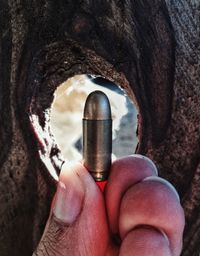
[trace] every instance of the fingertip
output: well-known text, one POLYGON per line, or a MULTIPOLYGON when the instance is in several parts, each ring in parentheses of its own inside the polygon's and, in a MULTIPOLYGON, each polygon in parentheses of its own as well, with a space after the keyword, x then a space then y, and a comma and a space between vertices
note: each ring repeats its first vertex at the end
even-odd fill
POLYGON ((145 161, 149 168, 151 168, 155 175, 158 175, 158 171, 156 166, 154 162, 148 157, 140 154, 135 154, 133 155, 132 156, 132 157, 140 159, 143 161, 145 161))
POLYGON ((155 164, 154 163, 151 159, 145 156, 138 154, 132 154, 134 155, 130 155, 123 157, 122 157, 114 161, 113 162, 111 170, 111 176, 113 172, 115 175, 122 170, 126 172, 126 170, 130 170, 131 169, 136 174, 137 171, 138 173, 138 175, 145 176, 155 175, 156 176, 158 175, 158 171, 155 164))
POLYGON ((144 178, 142 182, 148 181, 152 181, 159 182, 163 184, 169 188, 174 194, 178 201, 180 202, 180 198, 178 193, 174 186, 168 181, 160 177, 153 176, 149 176, 149 177, 144 178))
POLYGON ((134 251, 134 255, 141 256, 147 255, 150 256, 158 255, 161 256, 172 256, 170 248, 168 239, 161 233, 157 230, 152 227, 142 227, 142 226, 130 231, 125 237, 121 246, 119 255, 122 256, 132 256, 134 251))
POLYGON ((69 161, 67 162, 65 162, 62 166, 61 171, 59 177, 59 181, 65 181, 66 178, 67 180, 69 176, 78 175, 79 177, 79 173, 83 172, 87 172, 86 168, 80 163, 82 162, 69 161))
POLYGON ((64 181, 64 182, 68 180, 70 176, 77 176, 81 182, 86 194, 90 193, 91 194, 95 193, 98 188, 93 178, 90 174, 89 172, 84 165, 80 162, 71 161, 64 164, 61 170, 59 181, 64 181))

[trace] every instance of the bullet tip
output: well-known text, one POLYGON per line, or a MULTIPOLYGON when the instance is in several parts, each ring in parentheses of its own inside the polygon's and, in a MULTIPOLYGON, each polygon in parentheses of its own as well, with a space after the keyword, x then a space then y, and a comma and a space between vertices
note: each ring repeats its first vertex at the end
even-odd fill
POLYGON ((104 120, 111 119, 111 113, 110 104, 108 98, 105 93, 104 93, 101 91, 95 91, 91 93, 90 93, 86 100, 84 111, 84 119, 91 120, 104 120))

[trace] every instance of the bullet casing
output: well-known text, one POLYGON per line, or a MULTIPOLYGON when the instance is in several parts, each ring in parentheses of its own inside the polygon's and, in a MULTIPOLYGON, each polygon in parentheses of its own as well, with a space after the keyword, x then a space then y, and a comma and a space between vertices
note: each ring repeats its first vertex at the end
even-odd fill
POLYGON ((112 138, 112 120, 83 120, 83 145, 84 151, 83 153, 84 163, 96 181, 102 181, 107 179, 109 174, 109 170, 111 165, 112 142, 110 142, 110 138, 112 138))
POLYGON ((112 142, 112 123, 110 106, 109 101, 106 95, 100 91, 95 91, 89 95, 86 101, 84 112, 83 125, 83 156, 84 164, 91 174, 96 181, 105 181, 108 177, 111 164, 112 142))

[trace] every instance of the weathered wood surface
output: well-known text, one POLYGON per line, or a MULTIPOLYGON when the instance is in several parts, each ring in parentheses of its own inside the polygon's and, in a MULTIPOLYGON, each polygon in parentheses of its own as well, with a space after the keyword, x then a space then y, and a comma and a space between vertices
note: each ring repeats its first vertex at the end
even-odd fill
POLYGON ((57 1, 43 0, 10 1, 0 0, 0 7, 0 170, 0 252, 0 256, 17 255, 31 255, 40 237, 47 217, 51 199, 55 189, 55 183, 39 158, 38 147, 47 158, 51 156, 51 161, 55 169, 59 170, 60 163, 58 150, 49 136, 48 141, 38 142, 29 121, 28 114, 38 116, 40 125, 43 129, 49 125, 45 122, 47 115, 43 112, 48 109, 52 100, 52 94, 59 83, 76 74, 86 73, 99 74, 123 86, 131 97, 135 97, 140 111, 139 124, 139 134, 140 142, 137 151, 147 155, 157 163, 161 176, 169 179, 178 188, 185 210, 187 223, 185 231, 183 256, 199 255, 200 249, 200 188, 199 184, 200 176, 200 100, 200 26, 199 22, 200 10, 199 0, 177 0, 99 1, 85 0, 57 1))

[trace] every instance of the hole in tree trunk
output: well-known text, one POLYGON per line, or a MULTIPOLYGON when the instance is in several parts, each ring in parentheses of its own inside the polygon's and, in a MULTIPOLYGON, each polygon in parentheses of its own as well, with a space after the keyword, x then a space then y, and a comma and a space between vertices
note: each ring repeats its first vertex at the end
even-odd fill
MULTIPOLYGON (((76 75, 87 74, 91 74, 97 76, 86 76, 91 79, 101 84, 101 88, 103 89, 102 82, 105 87, 113 87, 114 86, 110 81, 121 86, 136 104, 139 111, 138 126, 139 141, 137 150, 141 148, 143 132, 142 128, 143 120, 140 107, 133 92, 133 84, 130 84, 126 75, 104 59, 91 50, 86 48, 72 40, 67 40, 64 42, 56 42, 41 49, 37 52, 30 66, 30 70, 27 82, 26 100, 27 112, 33 133, 40 158, 53 181, 57 181, 63 162, 69 159, 72 160, 72 156, 65 157, 64 151, 58 141, 55 131, 52 132, 52 126, 51 121, 53 120, 51 116, 52 110, 52 104, 57 87, 72 78, 76 75), (101 77, 105 77, 110 80, 107 81, 101 77)), ((127 121, 123 121, 123 117, 121 120, 125 127, 130 127, 130 136, 126 131, 117 137, 121 137, 121 142, 117 142, 117 138, 113 141, 113 151, 116 156, 120 156, 120 148, 119 144, 123 141, 123 146, 127 149, 122 151, 125 155, 134 153, 135 149, 134 144, 130 146, 125 143, 127 138, 133 143, 136 138, 136 118, 137 114, 135 114, 133 120, 126 125, 127 121), (118 144, 117 148, 114 146, 118 144)), ((73 146, 80 157, 81 145, 80 135, 82 132, 82 127, 80 127, 77 138, 73 140, 73 146)), ((82 117, 83 107, 79 116, 79 122, 82 123, 82 117)), ((67 143, 71 135, 66 132, 68 139, 63 139, 63 141, 67 143)), ((96 89, 92 88, 85 94, 85 98, 89 93, 89 92, 96 89)), ((119 91, 119 87, 115 86, 115 87, 117 91, 119 91)), ((121 107, 117 112, 121 113, 121 107)), ((73 118, 75 118, 76 114, 72 114, 73 118)), ((67 119, 66 114, 62 115, 67 119)), ((65 126, 65 130, 68 130, 67 126, 65 126)), ((118 129, 114 134, 118 134, 118 129)), ((82 106, 85 102, 85 99, 82 103, 82 106)), ((74 84, 71 88, 75 88, 74 84)))

